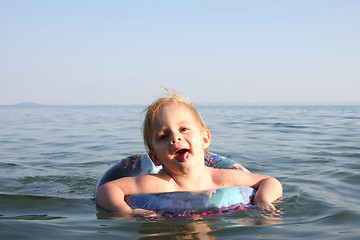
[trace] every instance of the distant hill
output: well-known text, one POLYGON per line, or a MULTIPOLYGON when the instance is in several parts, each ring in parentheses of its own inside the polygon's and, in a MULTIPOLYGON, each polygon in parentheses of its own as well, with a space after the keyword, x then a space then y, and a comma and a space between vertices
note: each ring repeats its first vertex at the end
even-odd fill
POLYGON ((21 103, 16 104, 13 106, 18 106, 29 107, 33 107, 44 106, 41 104, 30 102, 23 102, 21 103))

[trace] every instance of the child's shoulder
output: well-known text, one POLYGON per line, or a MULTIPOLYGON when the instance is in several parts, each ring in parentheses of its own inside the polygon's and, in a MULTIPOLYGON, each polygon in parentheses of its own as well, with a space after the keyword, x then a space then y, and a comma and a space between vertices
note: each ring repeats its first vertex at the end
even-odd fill
POLYGON ((170 191, 171 181, 171 177, 167 175, 158 173, 156 174, 149 174, 138 176, 136 178, 137 185, 141 192, 144 193, 152 193, 159 192, 170 191))
POLYGON ((213 169, 212 172, 213 179, 216 184, 219 184, 224 185, 222 184, 229 185, 226 183, 230 183, 234 181, 237 181, 237 179, 245 177, 246 175, 250 173, 241 170, 235 169, 213 169))
POLYGON ((145 184, 149 182, 150 181, 159 181, 159 177, 158 174, 144 174, 146 175, 141 175, 134 177, 134 180, 139 184, 145 184))

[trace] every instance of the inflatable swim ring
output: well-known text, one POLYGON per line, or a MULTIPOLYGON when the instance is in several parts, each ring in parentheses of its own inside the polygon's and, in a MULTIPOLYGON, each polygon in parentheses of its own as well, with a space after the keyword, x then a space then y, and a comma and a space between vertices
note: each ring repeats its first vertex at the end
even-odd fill
MULTIPOLYGON (((173 192, 153 194, 142 194, 127 196, 125 200, 132 209, 139 208, 153 210, 159 214, 169 216, 183 216, 200 215, 207 216, 214 215, 252 208, 251 203, 256 190, 249 187, 234 187, 230 188, 224 188, 211 190, 191 192, 173 192)), ((157 173, 161 168, 154 165, 147 154, 143 153, 130 156, 121 160, 111 167, 99 180, 96 186, 96 190, 102 185, 110 181, 123 177, 138 176, 146 174, 157 173)), ((208 166, 223 168, 233 168, 249 172, 247 169, 235 162, 222 156, 210 152, 211 160, 207 158, 204 163, 208 166)))

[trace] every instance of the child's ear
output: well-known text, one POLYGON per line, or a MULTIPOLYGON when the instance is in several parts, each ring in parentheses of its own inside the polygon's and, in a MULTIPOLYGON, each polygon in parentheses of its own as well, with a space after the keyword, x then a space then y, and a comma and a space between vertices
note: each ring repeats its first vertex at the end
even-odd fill
POLYGON ((204 148, 205 149, 209 148, 211 140, 211 135, 210 131, 206 129, 203 134, 203 138, 204 148))
POLYGON ((161 163, 157 158, 154 152, 149 152, 148 155, 154 164, 154 165, 159 166, 161 165, 161 163))

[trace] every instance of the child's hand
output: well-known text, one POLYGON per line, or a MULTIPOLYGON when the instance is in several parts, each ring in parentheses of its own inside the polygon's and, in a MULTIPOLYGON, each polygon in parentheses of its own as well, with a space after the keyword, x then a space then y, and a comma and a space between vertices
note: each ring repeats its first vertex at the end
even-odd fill
POLYGON ((263 202, 256 204, 258 212, 263 215, 264 214, 266 215, 271 214, 271 215, 275 213, 276 214, 282 214, 282 211, 276 209, 274 205, 271 203, 263 202))
POLYGON ((277 211, 273 204, 271 203, 261 202, 256 205, 259 212, 264 213, 272 213, 276 211, 277 211))

